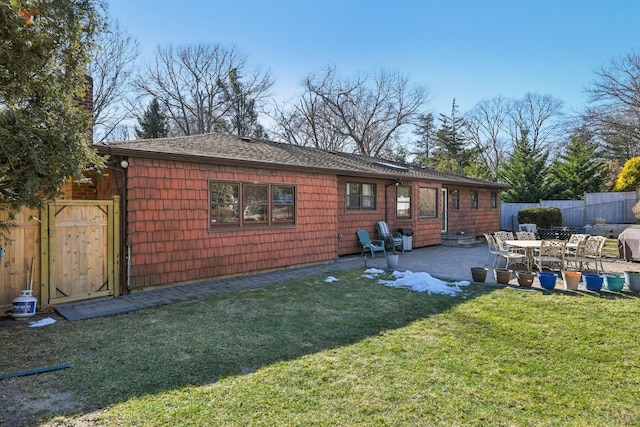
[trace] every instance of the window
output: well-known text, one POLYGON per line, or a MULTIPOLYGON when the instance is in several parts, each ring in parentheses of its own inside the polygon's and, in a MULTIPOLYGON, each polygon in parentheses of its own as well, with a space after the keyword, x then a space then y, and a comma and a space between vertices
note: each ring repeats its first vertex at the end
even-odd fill
POLYGON ((411 218, 411 186, 403 186, 399 185, 401 186, 396 186, 396 218, 411 218))
POLYGON ((478 191, 471 191, 471 208, 474 209, 478 209, 478 191))
POLYGON ((285 224, 289 225, 295 223, 295 186, 290 185, 243 183, 227 183, 210 181, 210 227, 212 228, 228 226, 247 227, 254 225, 270 226, 285 224))
POLYGON ((376 210, 376 184, 354 183, 347 183, 346 194, 346 208, 349 210, 353 209, 356 210, 376 210))
POLYGON ((498 204, 497 203, 497 192, 491 192, 491 208, 497 208, 498 204))
POLYGON ((460 207, 459 190, 455 189, 457 190, 452 190, 451 193, 452 198, 451 199, 452 208, 457 209, 461 208, 460 207))
POLYGON ((437 189, 433 188, 419 188, 419 219, 436 218, 437 216, 437 189))

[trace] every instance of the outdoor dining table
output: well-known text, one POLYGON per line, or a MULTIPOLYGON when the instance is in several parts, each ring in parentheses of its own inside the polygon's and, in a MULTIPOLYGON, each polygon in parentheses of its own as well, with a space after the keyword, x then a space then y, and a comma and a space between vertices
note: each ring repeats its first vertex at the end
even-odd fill
MULTIPOLYGON (((536 249, 540 249, 542 240, 506 240, 505 243, 509 246, 524 249, 527 257, 527 267, 529 271, 531 271, 533 260, 534 252, 536 249)), ((569 248, 577 248, 577 244, 567 244, 566 247, 569 248)))

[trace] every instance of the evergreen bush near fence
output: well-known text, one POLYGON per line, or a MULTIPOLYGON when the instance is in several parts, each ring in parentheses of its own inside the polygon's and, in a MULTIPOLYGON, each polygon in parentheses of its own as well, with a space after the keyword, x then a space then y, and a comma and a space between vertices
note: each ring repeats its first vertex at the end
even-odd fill
POLYGON ((538 207, 532 208, 523 209, 518 212, 518 222, 521 224, 536 224, 538 229, 548 229, 554 226, 562 226, 562 213, 560 209, 556 207, 538 207))

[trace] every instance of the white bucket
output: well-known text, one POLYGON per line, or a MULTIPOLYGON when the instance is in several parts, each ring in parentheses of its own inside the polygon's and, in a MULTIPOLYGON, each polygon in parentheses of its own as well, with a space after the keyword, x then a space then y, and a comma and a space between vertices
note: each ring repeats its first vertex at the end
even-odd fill
POLYGON ((13 307, 11 315, 14 318, 26 318, 34 316, 36 313, 37 298, 33 297, 31 290, 22 290, 19 297, 13 300, 13 307))

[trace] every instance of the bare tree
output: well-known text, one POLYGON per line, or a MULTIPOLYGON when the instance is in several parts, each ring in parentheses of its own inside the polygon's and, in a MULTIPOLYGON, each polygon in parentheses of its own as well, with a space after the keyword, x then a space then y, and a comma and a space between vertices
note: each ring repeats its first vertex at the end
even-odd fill
POLYGON ((235 89, 235 95, 252 99, 257 107, 267 95, 272 84, 270 73, 256 70, 251 73, 245 73, 246 57, 232 48, 225 48, 217 44, 198 44, 176 47, 158 47, 157 55, 154 63, 145 67, 144 72, 135 79, 136 87, 145 95, 157 98, 167 114, 173 129, 172 134, 193 135, 226 130, 231 106, 226 88, 231 74, 250 76, 235 89))
POLYGON ((118 20, 108 22, 104 31, 98 35, 97 41, 87 70, 93 81, 93 103, 94 141, 102 141, 112 139, 114 132, 126 119, 130 117, 127 99, 132 91, 132 78, 136 60, 140 54, 139 43, 122 26, 118 20))
MULTIPOLYGON (((629 145, 628 150, 630 156, 636 155, 640 149, 640 52, 633 51, 620 59, 611 61, 608 66, 602 66, 595 72, 596 78, 587 92, 590 96, 591 105, 582 117, 596 129, 606 145, 616 148, 617 143, 610 143, 614 140, 622 141, 622 145, 629 145)), ((621 147, 618 151, 623 152, 625 148, 621 147)), ((623 162, 628 159, 619 159, 623 162)))
POLYGON ((558 132, 562 129, 560 120, 556 120, 562 116, 563 101, 555 98, 551 95, 543 95, 532 93, 527 93, 522 99, 514 102, 510 116, 511 120, 509 130, 511 136, 512 142, 519 141, 523 135, 523 131, 526 131, 532 145, 532 150, 547 148, 554 140, 558 136, 558 132))
POLYGON ((354 147, 354 151, 366 156, 377 156, 384 152, 388 152, 395 142, 402 127, 413 123, 419 114, 419 110, 426 102, 429 92, 422 86, 409 87, 408 78, 383 70, 372 75, 360 74, 351 79, 340 79, 336 74, 335 67, 329 67, 324 75, 318 77, 311 75, 306 78, 304 85, 307 92, 316 96, 323 107, 316 111, 324 116, 315 123, 321 126, 325 126, 328 131, 344 136, 354 147))
POLYGON ((507 122, 512 109, 513 102, 501 96, 498 96, 491 99, 481 101, 471 110, 465 114, 465 138, 477 154, 478 158, 490 173, 492 179, 496 179, 498 175, 498 167, 505 159, 508 146, 506 131, 507 122))
POLYGON ((332 115, 327 111, 327 107, 323 100, 316 94, 308 91, 301 96, 297 103, 288 105, 284 103, 280 105, 274 104, 271 116, 275 123, 273 133, 275 138, 297 145, 310 146, 321 149, 335 151, 346 151, 348 146, 347 138, 343 133, 336 131, 336 126, 323 122, 331 119, 332 115))

